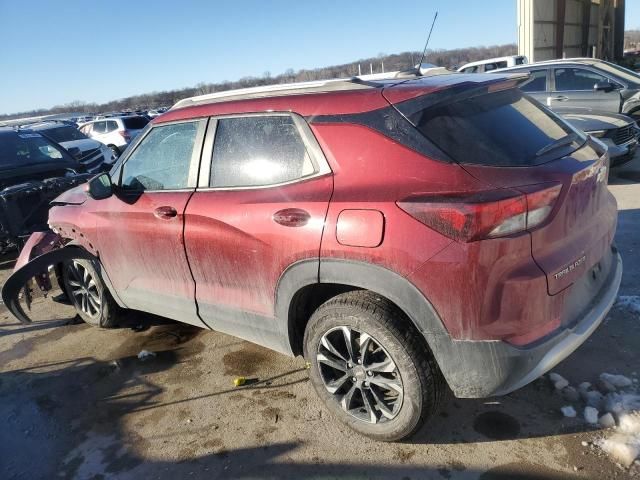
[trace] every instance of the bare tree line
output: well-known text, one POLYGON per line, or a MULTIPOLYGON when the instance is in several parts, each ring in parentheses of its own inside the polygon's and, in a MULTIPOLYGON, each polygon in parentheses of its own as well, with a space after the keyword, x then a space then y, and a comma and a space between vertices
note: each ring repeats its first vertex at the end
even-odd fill
POLYGON ((625 30, 624 47, 625 49, 630 48, 640 48, 640 30, 630 30, 626 31, 625 30))
MULTIPOLYGON (((224 81, 216 83, 199 83, 193 87, 131 96, 101 104, 76 101, 50 108, 0 115, 0 121, 15 118, 72 112, 92 113, 118 111, 129 109, 151 109, 163 106, 169 106, 186 97, 241 88, 246 88, 267 85, 347 77, 358 75, 358 65, 360 65, 362 74, 370 73, 371 69, 376 73, 381 73, 383 66, 385 71, 403 70, 415 65, 421 57, 421 52, 410 51, 387 55, 382 53, 375 57, 362 59, 344 64, 296 71, 289 69, 281 74, 273 76, 268 71, 259 76, 248 76, 235 81, 224 81)), ((445 50, 428 50, 425 58, 426 62, 445 67, 455 67, 471 61, 516 54, 517 48, 515 44, 445 50)))

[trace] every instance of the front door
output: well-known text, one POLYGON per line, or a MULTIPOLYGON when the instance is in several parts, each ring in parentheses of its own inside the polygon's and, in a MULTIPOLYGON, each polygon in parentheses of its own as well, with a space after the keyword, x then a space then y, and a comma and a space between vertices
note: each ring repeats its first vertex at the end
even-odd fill
POLYGON ((318 262, 322 231, 333 186, 331 172, 317 143, 305 121, 296 115, 272 113, 264 115, 236 116, 211 120, 203 154, 199 186, 187 207, 185 229, 186 250, 196 284, 196 295, 200 316, 211 328, 279 349, 270 341, 274 332, 274 302, 279 278, 289 265, 302 261, 318 262))
POLYGON ((613 89, 609 91, 595 90, 593 85, 598 84, 612 83, 605 76, 588 69, 572 67, 554 68, 553 74, 554 86, 553 92, 547 97, 547 106, 554 110, 565 109, 576 109, 588 111, 597 111, 615 113, 619 113, 621 106, 621 98, 617 84, 612 84, 613 89))
POLYGON ((140 310, 200 326, 204 326, 197 314, 194 295, 195 288, 185 253, 183 232, 185 208, 196 186, 198 165, 206 120, 159 124, 151 128, 125 160, 113 181, 117 185, 116 192, 111 198, 99 201, 95 210, 100 234, 98 241, 99 256, 117 293, 128 308, 140 310))

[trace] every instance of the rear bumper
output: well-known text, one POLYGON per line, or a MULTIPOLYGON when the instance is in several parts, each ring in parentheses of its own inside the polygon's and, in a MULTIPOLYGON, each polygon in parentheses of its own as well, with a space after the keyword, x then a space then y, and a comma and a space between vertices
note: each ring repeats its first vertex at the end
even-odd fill
POLYGON ((619 289, 622 273, 622 261, 616 249, 612 247, 611 260, 606 279, 572 324, 559 329, 529 346, 517 347, 501 341, 463 341, 453 340, 439 342, 437 356, 441 358, 438 362, 449 385, 458 398, 478 398, 507 394, 528 384, 552 368, 576 350, 598 327, 614 303, 619 289))

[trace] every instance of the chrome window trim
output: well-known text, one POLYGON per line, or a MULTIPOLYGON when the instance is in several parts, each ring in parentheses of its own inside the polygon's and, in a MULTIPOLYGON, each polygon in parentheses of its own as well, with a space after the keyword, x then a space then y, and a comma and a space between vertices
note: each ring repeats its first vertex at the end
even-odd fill
POLYGON ((323 176, 333 173, 317 140, 306 121, 299 114, 289 111, 266 111, 249 113, 212 116, 210 122, 203 150, 202 160, 203 164, 200 170, 198 185, 196 191, 219 191, 242 190, 251 190, 273 188, 294 184, 323 176), (213 160, 215 137, 218 120, 230 118, 265 117, 276 117, 278 116, 287 116, 292 118, 315 170, 314 173, 284 182, 260 185, 242 186, 223 186, 213 187, 209 186, 211 165, 213 160))
POLYGON ((114 164, 114 169, 118 170, 118 180, 116 184, 123 193, 134 193, 138 194, 143 193, 178 192, 192 191, 196 188, 198 179, 198 173, 203 147, 203 141, 205 136, 208 117, 197 117, 195 118, 183 119, 155 124, 149 123, 147 127, 136 138, 126 156, 117 167, 114 164), (154 129, 182 123, 197 123, 197 128, 196 135, 194 139, 194 146, 189 164, 189 171, 187 179, 187 187, 179 189, 144 190, 138 191, 122 189, 122 177, 124 166, 129 159, 137 149, 141 143, 154 129))

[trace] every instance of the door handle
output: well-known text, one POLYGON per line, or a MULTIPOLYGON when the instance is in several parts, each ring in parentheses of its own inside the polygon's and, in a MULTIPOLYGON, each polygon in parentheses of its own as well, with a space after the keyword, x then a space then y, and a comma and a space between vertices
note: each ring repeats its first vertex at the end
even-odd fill
POLYGON ((562 102, 567 101, 570 99, 566 96, 561 95, 550 98, 553 99, 551 100, 562 102))
POLYGON ((177 216, 177 212, 176 209, 170 206, 163 206, 156 208, 154 211, 154 216, 160 219, 168 220, 177 216))
POLYGON ((284 226, 291 227, 301 227, 306 225, 311 217, 309 213, 305 210, 297 208, 289 208, 280 210, 273 214, 273 220, 277 223, 284 226))

